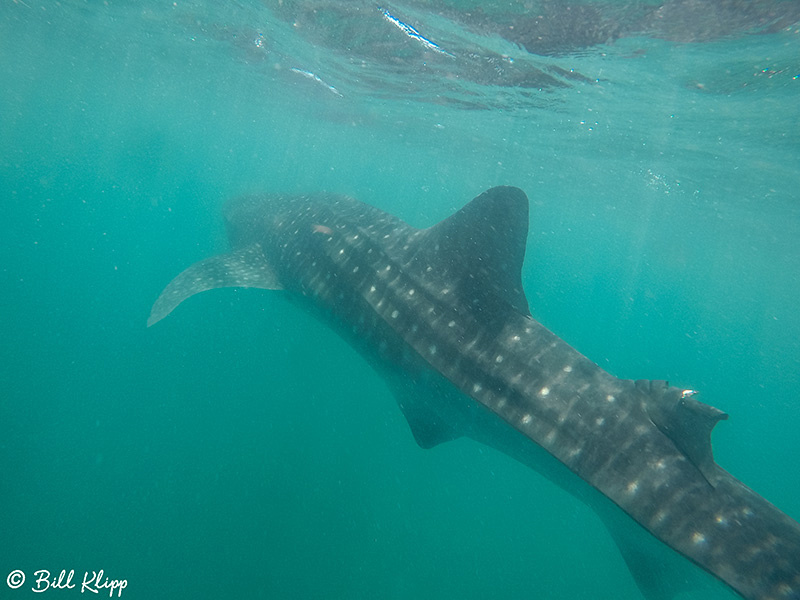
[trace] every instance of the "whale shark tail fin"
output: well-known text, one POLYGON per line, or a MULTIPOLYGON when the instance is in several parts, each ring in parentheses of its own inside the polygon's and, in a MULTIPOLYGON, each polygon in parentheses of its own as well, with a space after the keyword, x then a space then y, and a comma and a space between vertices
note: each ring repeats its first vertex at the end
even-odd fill
POLYGON ((151 326, 167 316, 181 303, 192 295, 211 289, 230 287, 247 287, 276 290, 283 288, 273 270, 267 261, 260 245, 255 243, 236 251, 211 257, 193 264, 173 279, 162 292, 154 304, 146 326, 151 326))

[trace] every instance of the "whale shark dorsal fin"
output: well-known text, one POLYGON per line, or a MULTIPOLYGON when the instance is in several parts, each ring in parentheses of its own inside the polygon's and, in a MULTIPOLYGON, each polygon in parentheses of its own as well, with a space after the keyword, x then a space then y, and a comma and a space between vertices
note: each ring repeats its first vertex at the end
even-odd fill
POLYGON ((637 389, 644 393, 646 410, 652 421, 700 471, 710 485, 717 486, 718 468, 714 460, 710 436, 713 428, 719 421, 728 419, 728 415, 715 407, 699 402, 692 397, 696 392, 692 390, 683 390, 668 385, 667 381, 657 380, 637 380, 635 384, 637 389))
POLYGON ((206 290, 228 287, 249 287, 265 289, 282 289, 282 286, 267 261, 259 244, 255 243, 230 253, 214 256, 193 264, 172 280, 162 292, 153 306, 147 322, 148 328, 170 314, 179 304, 191 296, 206 290))
POLYGON ((421 244, 416 259, 435 266, 438 273, 445 274, 460 287, 461 297, 469 298, 488 314, 497 308, 496 303, 506 303, 521 314, 530 315, 529 306, 522 287, 521 276, 528 231, 528 197, 517 187, 501 186, 489 189, 475 198, 460 210, 432 227, 421 232, 421 244))

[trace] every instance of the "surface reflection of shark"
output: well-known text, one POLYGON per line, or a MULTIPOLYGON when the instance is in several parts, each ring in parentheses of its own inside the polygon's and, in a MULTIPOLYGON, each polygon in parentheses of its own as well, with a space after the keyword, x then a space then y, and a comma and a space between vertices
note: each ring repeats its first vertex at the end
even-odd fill
POLYGON ((644 531, 706 570, 748 599, 800 600, 800 525, 714 463, 709 436, 713 426, 728 415, 693 398, 694 392, 668 386, 665 382, 621 380, 607 373, 532 319, 520 279, 528 227, 528 199, 518 188, 498 187, 483 193, 458 212, 429 229, 418 230, 392 216, 350 198, 338 196, 250 196, 231 203, 225 211, 232 252, 198 262, 176 277, 156 300, 148 324, 158 322, 189 296, 206 289, 235 286, 281 289, 329 323, 368 359, 389 383, 419 445, 425 448, 465 435, 502 451, 539 471, 594 508, 607 525, 642 592, 648 598, 670 598, 684 586, 687 578, 674 576, 674 564, 689 564, 644 531))

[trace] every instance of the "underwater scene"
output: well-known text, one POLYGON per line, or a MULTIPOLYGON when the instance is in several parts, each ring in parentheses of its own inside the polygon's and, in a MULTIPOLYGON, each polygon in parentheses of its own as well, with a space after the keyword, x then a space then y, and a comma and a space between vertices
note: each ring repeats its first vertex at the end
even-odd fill
MULTIPOLYGON (((0 246, 0 598, 102 596, 135 598, 386 599, 799 600, 800 541, 800 142, 800 4, 794 0, 541 1, 407 0, 382 4, 364 0, 108 1, 3 0, 0 4, 0 246), (497 394, 539 381, 536 368, 506 377, 509 354, 493 354, 489 372, 448 319, 429 320, 413 293, 452 278, 471 284, 431 297, 431 309, 469 314, 481 344, 491 347, 529 316, 604 371, 623 380, 665 380, 682 392, 677 407, 716 407, 708 421, 642 409, 643 418, 713 498, 731 475, 769 502, 770 535, 754 524, 717 546, 716 534, 742 523, 714 511, 713 533, 690 510, 690 497, 666 486, 635 511, 543 440, 526 432, 538 423, 524 410, 511 419, 480 391, 489 377, 497 394), (276 263, 278 246, 237 278, 231 265, 195 286, 169 317, 148 327, 152 307, 170 281, 197 261, 227 255, 257 227, 259 251, 277 237, 273 214, 237 225, 235 198, 308 198, 305 252, 354 227, 418 288, 380 279, 408 302, 384 314, 357 286, 375 287, 378 274, 350 237, 342 250, 359 280, 336 276, 354 295, 309 312, 294 296, 325 296, 303 261, 276 263), (495 445, 474 434, 470 422, 443 423, 440 402, 511 426, 495 445), (521 432, 526 443, 568 465, 554 476, 510 456, 504 443, 521 432), (520 188, 528 202, 507 189, 487 212, 429 230, 496 185, 520 188), (376 207, 336 213, 342 196, 376 207), (420 255, 436 266, 447 249, 447 268, 415 271, 420 255), (662 528, 654 508, 667 497, 672 513, 662 528), (596 505, 579 490, 585 479, 600 491, 596 505), (691 550, 670 541, 680 528, 691 550), (413 397, 424 409, 413 414, 406 401, 413 397)), ((558 435, 582 448, 584 427, 609 419, 572 412, 558 435)), ((629 452, 632 443, 605 437, 608 464, 629 452)), ((621 496, 635 501, 640 479, 618 481, 621 496)), ((537 383, 536 406, 549 410, 549 387, 537 383)))

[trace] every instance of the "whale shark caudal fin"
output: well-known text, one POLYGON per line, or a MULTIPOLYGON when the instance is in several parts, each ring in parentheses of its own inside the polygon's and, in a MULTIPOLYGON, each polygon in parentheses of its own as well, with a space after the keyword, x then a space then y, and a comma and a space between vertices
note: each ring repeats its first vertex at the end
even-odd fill
POLYGON ((200 292, 212 289, 228 287, 248 287, 275 290, 283 288, 267 261, 259 244, 255 243, 234 252, 211 257, 193 264, 172 280, 162 292, 153 306, 146 326, 151 326, 170 314, 179 304, 191 296, 200 292))

